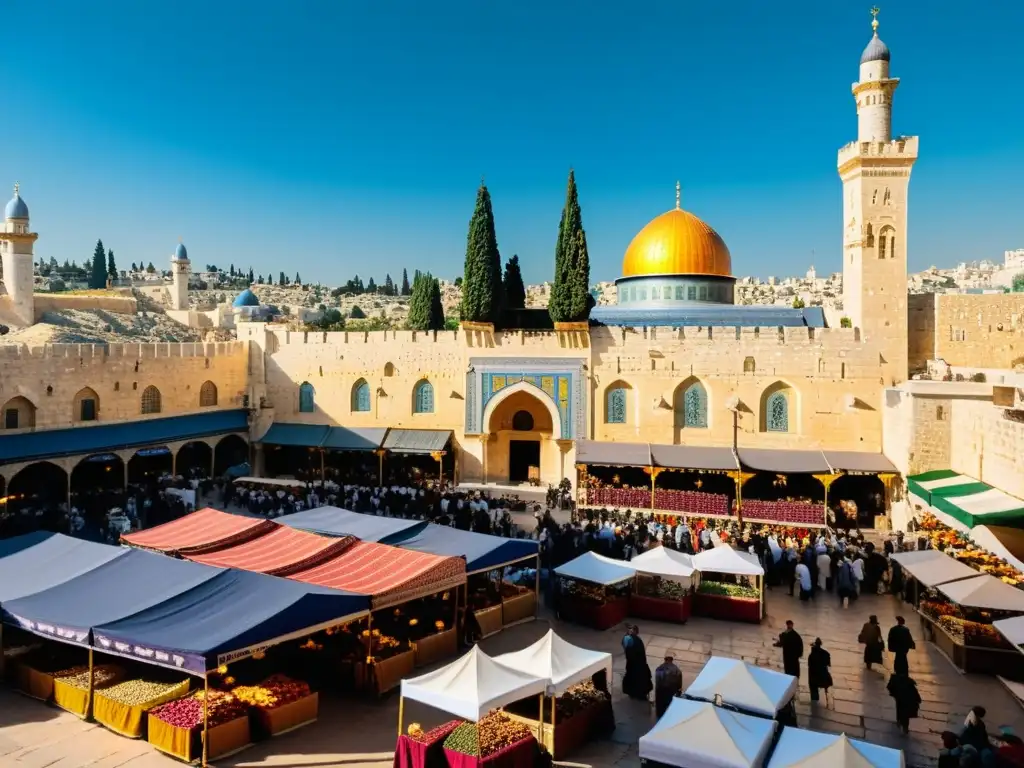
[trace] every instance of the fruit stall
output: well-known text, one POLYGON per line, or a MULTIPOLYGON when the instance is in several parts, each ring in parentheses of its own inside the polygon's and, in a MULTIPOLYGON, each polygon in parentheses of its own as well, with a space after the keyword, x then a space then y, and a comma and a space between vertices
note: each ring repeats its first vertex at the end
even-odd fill
POLYGON ((745 714, 772 719, 787 727, 796 725, 795 704, 799 682, 796 677, 732 658, 713 656, 705 663, 698 675, 684 693, 686 698, 700 701, 715 702, 745 714))
POLYGON ((651 620, 685 623, 690 617, 695 570, 692 556, 659 545, 633 558, 628 564, 636 570, 635 584, 630 599, 629 611, 631 616, 651 620))
POLYGON ((693 564, 699 573, 700 580, 693 598, 693 615, 723 620, 760 623, 764 616, 764 570, 755 556, 745 552, 740 552, 726 543, 699 553, 693 557, 693 564))
POLYGON ((924 593, 940 584, 976 576, 980 572, 938 550, 930 549, 905 552, 898 552, 891 555, 891 559, 900 565, 904 574, 904 594, 907 601, 916 607, 924 593))
POLYGON ((592 552, 587 552, 553 570, 556 577, 556 602, 558 615, 564 619, 602 630, 612 627, 624 620, 629 612, 629 597, 636 570, 624 561, 615 560, 592 552))

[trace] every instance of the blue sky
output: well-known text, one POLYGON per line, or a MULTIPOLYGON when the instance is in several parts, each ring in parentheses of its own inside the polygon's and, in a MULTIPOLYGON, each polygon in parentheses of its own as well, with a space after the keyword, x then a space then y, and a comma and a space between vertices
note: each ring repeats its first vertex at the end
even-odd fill
MULTIPOLYGON (((482 174, 492 192, 502 257, 519 254, 528 283, 551 278, 555 238, 569 166, 576 169, 595 280, 617 278, 628 241, 649 219, 673 206, 675 180, 683 184, 683 204, 717 229, 731 248, 735 273, 764 275, 839 270, 842 221, 836 150, 856 137, 856 119, 850 87, 870 31, 869 3, 820 1, 695 3, 521 0, 516 3, 306 0, 285 4, 235 0, 96 0, 43 0, 5 4, 0 184, 21 181, 42 256, 83 260, 101 236, 123 266, 132 261, 166 262, 180 235, 195 263, 236 264, 328 282, 424 269, 449 278, 461 273, 468 219, 482 174)), ((1001 258, 1004 249, 1024 247, 1024 100, 1024 58, 1018 52, 1024 5, 903 0, 882 7, 880 34, 893 51, 893 74, 903 79, 895 103, 894 132, 921 135, 921 157, 911 179, 910 269, 974 258, 1001 258)))

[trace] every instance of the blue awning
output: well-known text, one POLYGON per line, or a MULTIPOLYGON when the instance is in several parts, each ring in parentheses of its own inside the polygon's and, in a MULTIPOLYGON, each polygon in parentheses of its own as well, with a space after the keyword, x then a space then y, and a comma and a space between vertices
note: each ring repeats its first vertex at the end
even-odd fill
POLYGON ((107 453, 115 450, 155 445, 231 433, 248 431, 247 411, 243 409, 226 409, 163 418, 135 420, 126 422, 40 431, 0 436, 0 463, 29 461, 85 454, 107 453))
POLYGON ((373 451, 380 448, 388 430, 384 428, 363 428, 331 427, 321 447, 328 449, 346 451, 373 451))
POLYGON ((158 663, 198 674, 292 637, 301 636, 367 612, 370 607, 370 597, 265 575, 231 569, 189 590, 127 617, 94 626, 95 646, 101 650, 158 663))
POLYGON ((50 589, 57 585, 62 584, 127 553, 127 549, 78 539, 61 534, 45 532, 36 532, 0 541, 0 604, 50 589))
POLYGON ((274 423, 258 442, 271 445, 319 448, 326 438, 330 427, 323 425, 284 423, 274 423))
POLYGON ((463 556, 467 562, 467 573, 485 571, 498 566, 537 555, 539 548, 538 542, 530 539, 510 539, 484 534, 470 532, 434 524, 428 524, 426 528, 407 539, 388 542, 397 547, 441 556, 463 556))
MULTIPOLYGON (((2 603, 3 620, 35 633, 65 642, 89 645, 91 628, 131 616, 196 587, 224 572, 220 569, 139 550, 129 551, 70 580, 40 592, 2 603)), ((178 617, 188 627, 188 617, 178 617)))
POLYGON ((423 530, 428 524, 422 521, 409 520, 358 513, 332 506, 325 506, 276 518, 276 522, 298 529, 329 536, 352 536, 362 541, 390 544, 397 539, 407 538, 423 530))

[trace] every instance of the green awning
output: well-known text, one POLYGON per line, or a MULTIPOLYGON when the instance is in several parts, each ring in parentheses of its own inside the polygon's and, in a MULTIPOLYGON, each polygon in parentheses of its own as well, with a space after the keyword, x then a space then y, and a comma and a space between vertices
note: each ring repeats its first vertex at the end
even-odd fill
POLYGON ((948 470, 939 470, 908 477, 908 485, 910 492, 922 499, 934 510, 949 516, 968 528, 972 528, 978 525, 994 525, 1024 518, 1024 500, 1018 499, 973 478, 948 470))

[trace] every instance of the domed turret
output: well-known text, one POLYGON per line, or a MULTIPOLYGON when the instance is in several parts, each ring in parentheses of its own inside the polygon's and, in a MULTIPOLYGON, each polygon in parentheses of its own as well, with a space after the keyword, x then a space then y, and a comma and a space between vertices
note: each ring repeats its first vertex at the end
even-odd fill
POLYGON ((891 55, 888 47, 879 37, 876 29, 873 36, 864 50, 860 60, 860 64, 865 64, 878 61, 890 62, 891 55))
POLYGON ((179 242, 176 248, 174 256, 174 260, 187 260, 188 256, 187 251, 183 243, 179 242))
POLYGON ((237 296, 233 303, 233 307, 256 307, 260 306, 259 300, 252 290, 247 288, 237 296))
POLYGON ((5 208, 5 219, 29 219, 29 211, 27 205, 20 195, 20 186, 16 183, 14 187, 14 194, 11 200, 7 204, 5 208))

